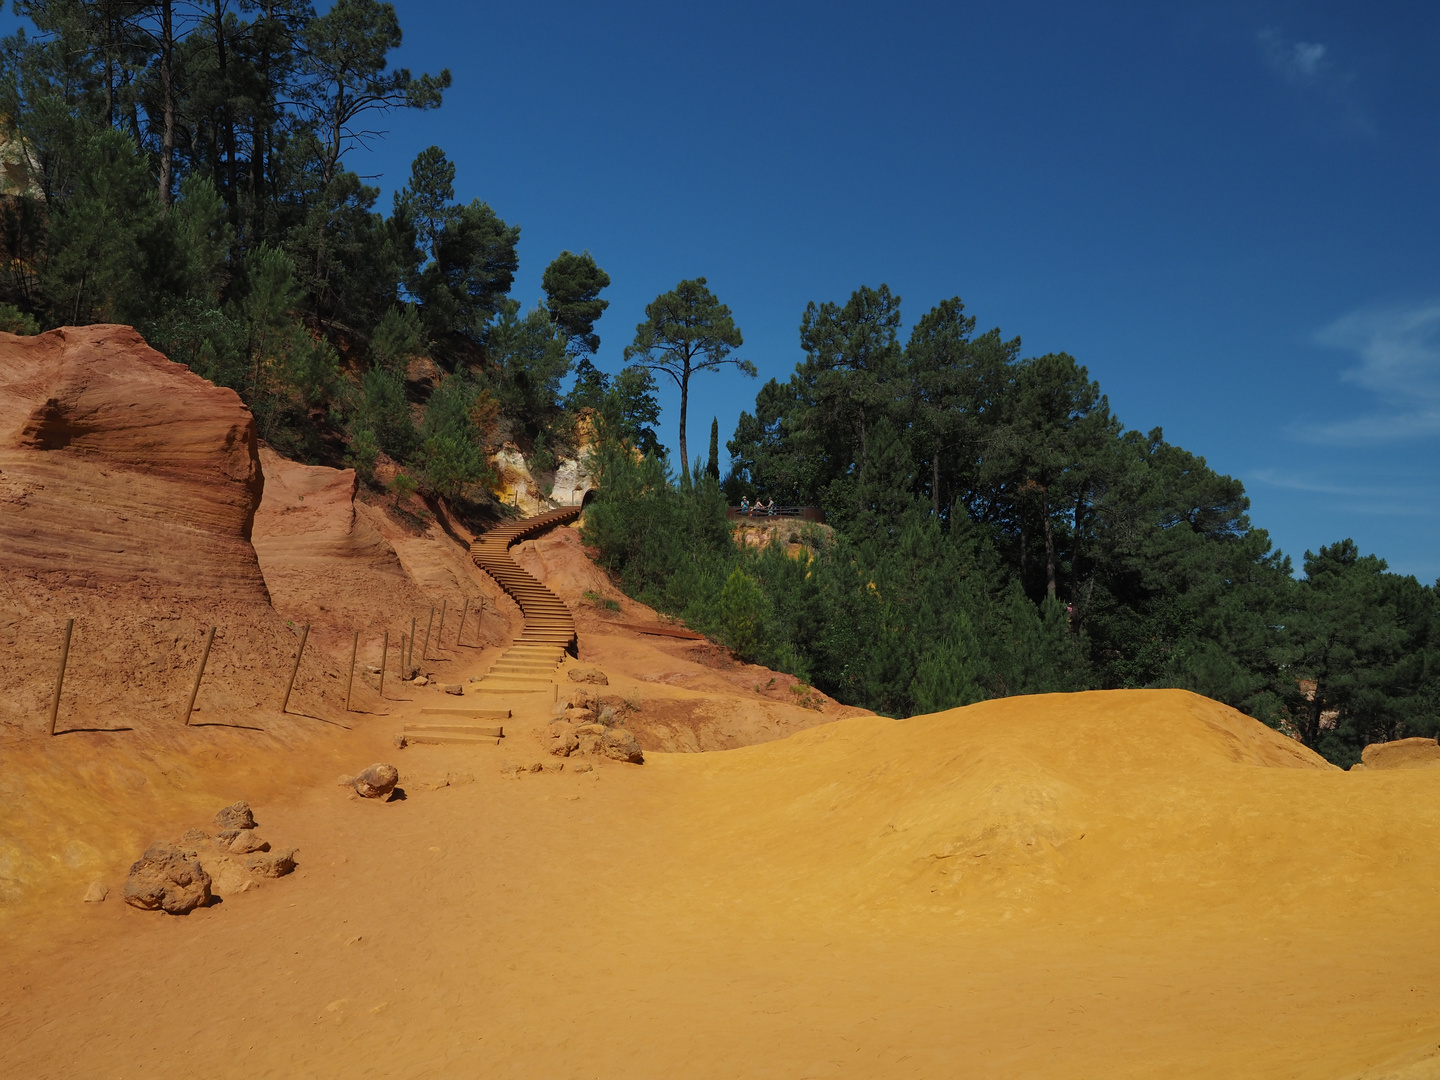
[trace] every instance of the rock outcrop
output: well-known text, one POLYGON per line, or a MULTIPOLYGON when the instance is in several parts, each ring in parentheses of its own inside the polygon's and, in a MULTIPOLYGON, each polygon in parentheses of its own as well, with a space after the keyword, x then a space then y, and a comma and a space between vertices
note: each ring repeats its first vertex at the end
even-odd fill
POLYGON ((146 910, 160 910, 170 914, 186 914, 211 900, 211 879, 197 860, 175 845, 155 843, 130 868, 125 886, 124 895, 126 904, 146 910))

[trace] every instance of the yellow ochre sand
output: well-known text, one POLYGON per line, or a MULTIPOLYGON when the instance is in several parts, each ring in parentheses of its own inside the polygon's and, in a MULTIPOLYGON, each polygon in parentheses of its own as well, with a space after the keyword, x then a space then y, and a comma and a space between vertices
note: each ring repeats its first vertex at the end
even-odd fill
POLYGON ((296 874, 182 919, 137 912, 115 901, 31 913, 6 939, 0 994, 0 1077, 1122 1077, 1427 1078, 1440 1074, 1440 955, 1435 943, 1440 857, 1440 769, 1344 772, 1233 710, 1183 691, 1124 691, 1009 699, 904 721, 862 716, 808 729, 783 740, 714 754, 647 754, 647 765, 502 778, 495 752, 443 747, 405 749, 402 766, 412 777, 470 768, 476 782, 433 790, 413 783, 403 803, 363 803, 318 780, 252 800, 263 833, 301 849, 296 874))

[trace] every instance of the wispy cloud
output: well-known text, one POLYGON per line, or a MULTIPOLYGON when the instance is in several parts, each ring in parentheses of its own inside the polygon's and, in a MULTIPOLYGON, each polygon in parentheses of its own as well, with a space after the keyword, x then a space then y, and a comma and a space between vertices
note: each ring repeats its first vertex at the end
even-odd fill
POLYGON ((1405 308, 1371 308, 1353 312, 1320 331, 1314 339, 1318 345, 1354 353, 1359 363, 1341 373, 1341 379, 1370 392, 1381 407, 1358 416, 1323 424, 1292 428, 1293 433, 1304 440, 1353 444, 1425 439, 1440 436, 1440 300, 1405 308))
POLYGON ((1358 100, 1354 74, 1339 67, 1332 57, 1330 48, 1323 43, 1289 39, 1277 28, 1267 27, 1257 32, 1256 39, 1264 62, 1293 92, 1323 103, 1333 114, 1341 129, 1349 134, 1373 135, 1375 130, 1373 122, 1358 100))

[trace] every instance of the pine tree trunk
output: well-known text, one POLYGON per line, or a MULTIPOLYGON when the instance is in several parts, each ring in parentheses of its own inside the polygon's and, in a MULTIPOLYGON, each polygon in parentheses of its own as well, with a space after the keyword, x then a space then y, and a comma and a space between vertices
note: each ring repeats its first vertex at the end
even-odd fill
POLYGON ((689 477, 687 445, 688 382, 690 374, 690 369, 687 361, 680 384, 681 391, 679 445, 681 465, 681 487, 688 487, 690 482, 689 477))
POLYGON ((175 100, 173 70, 173 0, 161 0, 161 39, 160 80, 163 103, 163 127, 161 157, 159 172, 159 196, 162 207, 170 206, 175 135, 175 100))
POLYGON ((1052 520, 1049 515, 1048 500, 1048 491, 1042 491, 1042 516, 1046 554, 1047 594, 1052 599, 1056 597, 1057 590, 1055 549, 1052 520))
POLYGON ((939 436, 937 434, 933 440, 932 465, 932 514, 938 522, 940 514, 940 452, 941 448, 939 436))

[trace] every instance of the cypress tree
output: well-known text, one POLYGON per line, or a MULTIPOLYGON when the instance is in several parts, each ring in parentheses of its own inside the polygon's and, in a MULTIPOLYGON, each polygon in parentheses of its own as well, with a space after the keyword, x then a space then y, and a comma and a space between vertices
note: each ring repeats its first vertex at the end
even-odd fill
POLYGON ((706 472, 713 478, 718 481, 720 476, 718 452, 718 418, 712 418, 708 458, 706 472))

